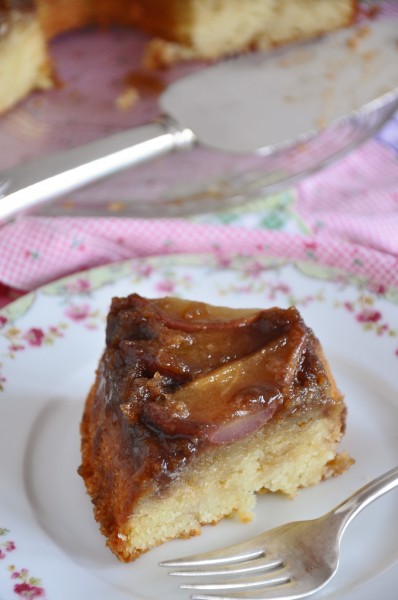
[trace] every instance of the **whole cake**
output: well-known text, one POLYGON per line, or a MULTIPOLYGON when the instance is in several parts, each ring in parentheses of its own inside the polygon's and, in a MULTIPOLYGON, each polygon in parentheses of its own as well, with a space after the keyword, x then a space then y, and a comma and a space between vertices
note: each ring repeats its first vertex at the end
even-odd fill
POLYGON ((255 48, 265 49, 277 44, 309 38, 351 23, 355 17, 357 0, 0 0, 0 111, 6 110, 32 90, 51 87, 54 77, 47 45, 49 40, 60 33, 80 26, 117 24, 137 27, 153 37, 149 44, 146 59, 147 65, 154 67, 164 66, 180 60, 197 58, 213 60, 229 54, 255 48))
POLYGON ((212 306, 204 303, 167 297, 149 300, 134 294, 124 298, 114 298, 108 315, 105 350, 100 360, 94 384, 88 396, 81 425, 82 463, 79 470, 93 503, 95 516, 111 550, 123 561, 130 561, 151 548, 173 538, 198 534, 203 524, 215 523, 227 515, 237 514, 243 521, 251 518, 257 492, 279 492, 292 496, 302 487, 315 484, 344 470, 352 462, 345 453, 337 454, 336 448, 344 433, 346 410, 342 395, 338 390, 319 342, 295 309, 242 310, 212 306))

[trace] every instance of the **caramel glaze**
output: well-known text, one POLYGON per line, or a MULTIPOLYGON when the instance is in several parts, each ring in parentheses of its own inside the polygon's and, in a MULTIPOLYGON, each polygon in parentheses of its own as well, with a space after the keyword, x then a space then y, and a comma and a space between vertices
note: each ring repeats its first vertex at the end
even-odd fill
POLYGON ((189 22, 183 21, 183 17, 188 18, 186 14, 190 15, 190 11, 184 5, 184 10, 174 4, 160 0, 148 0, 144 2, 135 0, 117 0, 113 2, 108 0, 0 0, 0 37, 6 33, 19 18, 30 16, 38 19, 46 39, 50 39, 63 32, 80 27, 93 25, 103 27, 114 25, 138 27, 152 35, 162 35, 167 39, 182 41, 188 41, 189 22))
POLYGON ((35 15, 35 11, 36 9, 34 0, 0 0, 0 38, 8 33, 8 32, 18 19, 23 19, 35 15))
POLYGON ((35 10, 35 4, 34 0, 0 0, 0 13, 3 17, 3 15, 10 15, 13 11, 21 13, 32 12, 35 10))
MULTIPOLYGON (((127 297, 114 299, 108 316, 105 351, 100 362, 95 383, 88 399, 81 427, 82 437, 82 464, 79 470, 95 505, 95 514, 112 550, 118 554, 117 533, 131 514, 135 502, 149 490, 162 495, 169 483, 199 451, 210 444, 225 443, 225 431, 230 436, 230 428, 241 437, 240 419, 247 418, 250 431, 299 410, 303 412, 317 405, 325 414, 341 400, 317 341, 312 332, 304 323, 296 309, 242 310, 213 307, 206 304, 168 298, 149 301, 134 294, 127 297), (223 395, 215 391, 217 402, 206 387, 209 378, 217 383, 218 374, 225 375, 235 364, 238 369, 239 378, 234 378, 225 400, 220 399, 223 395), (258 385, 247 385, 247 380, 264 355, 266 375, 257 372, 258 385), (198 393, 204 400, 196 403, 198 393), (205 381, 204 392, 200 382, 205 381), (236 394, 237 379, 240 383, 236 394)), ((120 554, 121 561, 129 559, 120 554)))

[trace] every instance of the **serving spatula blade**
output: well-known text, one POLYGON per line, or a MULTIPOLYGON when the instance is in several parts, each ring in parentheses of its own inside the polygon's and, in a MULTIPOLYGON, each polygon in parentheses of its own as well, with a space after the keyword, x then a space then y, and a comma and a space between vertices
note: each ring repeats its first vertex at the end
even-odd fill
MULTIPOLYGON (((291 161, 291 150, 305 142, 309 146, 318 136, 320 131, 331 130, 347 123, 353 124, 355 131, 323 148, 322 153, 313 152, 312 170, 360 142, 398 108, 398 40, 397 21, 374 21, 337 32, 321 39, 268 53, 253 53, 229 59, 205 68, 170 85, 159 99, 160 109, 165 116, 157 122, 137 127, 74 149, 38 159, 0 172, 0 222, 114 173, 178 150, 188 150, 198 144, 227 154, 262 156, 265 172, 269 161, 279 155, 291 161), (378 112, 383 116, 369 126, 366 117, 378 112)), ((247 175, 251 190, 266 187, 263 171, 247 175)), ((280 178, 286 177, 286 170, 280 169, 280 178)))

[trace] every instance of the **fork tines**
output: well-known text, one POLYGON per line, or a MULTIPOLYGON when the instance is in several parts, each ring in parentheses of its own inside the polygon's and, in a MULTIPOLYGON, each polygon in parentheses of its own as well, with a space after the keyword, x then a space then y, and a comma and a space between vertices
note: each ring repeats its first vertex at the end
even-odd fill
MULTIPOLYGON (((239 592, 239 598, 245 597, 245 591, 256 590, 260 588, 277 586, 279 588, 291 580, 282 561, 272 556, 267 556, 263 548, 257 549, 236 554, 215 551, 204 554, 194 555, 189 557, 161 562, 159 566, 172 567, 178 567, 178 570, 169 572, 170 575, 186 577, 208 577, 210 581, 202 582, 190 582, 181 584, 180 588, 192 590, 202 590, 206 592, 232 592, 232 599, 234 592, 239 592), (227 578, 211 582, 212 577, 221 575, 235 575, 239 577, 227 578)), ((204 595, 193 596, 196 600, 207 598, 226 598, 226 596, 204 595)))

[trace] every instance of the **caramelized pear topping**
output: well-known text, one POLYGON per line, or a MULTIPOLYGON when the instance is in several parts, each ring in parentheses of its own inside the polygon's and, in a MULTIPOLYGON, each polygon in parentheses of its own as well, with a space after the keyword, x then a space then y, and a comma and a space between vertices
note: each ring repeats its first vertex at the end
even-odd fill
POLYGON ((268 421, 283 402, 285 396, 289 394, 306 345, 306 333, 302 327, 296 326, 291 331, 256 352, 227 364, 178 388, 174 393, 166 393, 153 396, 145 405, 143 411, 143 419, 147 424, 160 430, 167 435, 178 436, 206 437, 211 443, 227 443, 246 436, 258 429, 268 421))
POLYGON ((108 356, 120 373, 119 385, 120 411, 127 426, 157 432, 163 440, 189 440, 193 443, 225 444, 243 438, 258 430, 279 412, 289 406, 292 411, 303 387, 310 389, 319 387, 322 374, 314 358, 313 346, 316 341, 310 329, 306 326, 295 308, 259 310, 247 309, 241 310, 211 306, 204 303, 171 298, 148 300, 135 295, 120 299, 114 299, 108 320, 107 336, 108 356))

